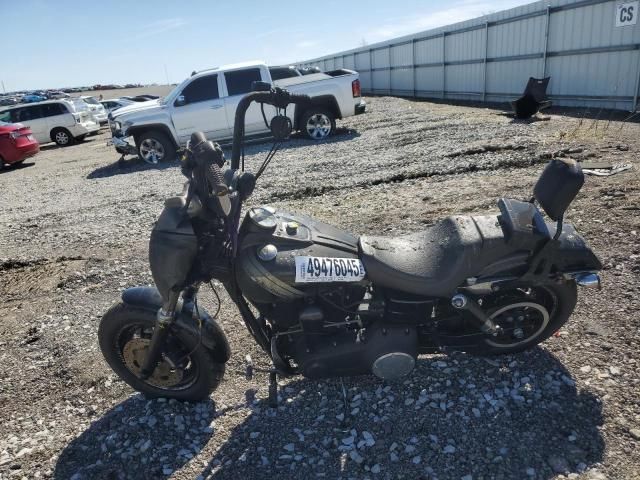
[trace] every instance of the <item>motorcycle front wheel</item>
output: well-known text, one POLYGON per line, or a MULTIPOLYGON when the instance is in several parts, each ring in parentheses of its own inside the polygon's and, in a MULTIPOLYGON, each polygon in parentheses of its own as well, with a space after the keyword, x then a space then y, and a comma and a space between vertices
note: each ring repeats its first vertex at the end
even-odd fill
POLYGON ((533 286, 528 288, 520 288, 493 294, 482 300, 482 307, 496 325, 500 327, 500 332, 497 336, 491 337, 483 336, 474 353, 482 355, 495 355, 521 352, 541 343, 555 333, 567 322, 575 307, 577 299, 577 291, 575 282, 562 283, 533 286))
POLYGON ((118 302, 106 312, 101 321, 98 333, 100 347, 106 361, 116 374, 134 389, 151 398, 162 397, 186 401, 199 401, 207 398, 222 380, 226 364, 217 362, 197 337, 177 329, 172 330, 167 339, 161 356, 161 360, 151 376, 145 380, 139 379, 139 373, 144 361, 156 323, 155 313, 118 302))

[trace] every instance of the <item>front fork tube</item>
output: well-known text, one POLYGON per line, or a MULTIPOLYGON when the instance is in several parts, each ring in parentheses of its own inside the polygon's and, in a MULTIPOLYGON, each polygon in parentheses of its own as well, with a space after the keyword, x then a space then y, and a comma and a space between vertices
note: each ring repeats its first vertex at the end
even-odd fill
POLYGON ((175 313, 177 304, 180 296, 180 291, 174 291, 172 290, 166 303, 159 310, 157 314, 156 324, 152 336, 145 360, 138 377, 142 380, 148 379, 153 373, 160 360, 171 325, 174 323, 176 317, 175 313))

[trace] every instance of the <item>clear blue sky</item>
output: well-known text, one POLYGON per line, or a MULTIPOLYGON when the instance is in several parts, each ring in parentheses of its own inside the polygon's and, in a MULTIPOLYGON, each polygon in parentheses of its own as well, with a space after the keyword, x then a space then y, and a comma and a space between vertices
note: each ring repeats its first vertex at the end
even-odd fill
POLYGON ((456 22, 531 2, 527 0, 365 0, 354 2, 347 0, 278 0, 274 1, 222 0, 169 1, 165 0, 103 0, 0 0, 0 23, 4 48, 0 68, 0 77, 8 91, 27 89, 90 85, 101 83, 166 83, 165 64, 170 83, 183 81, 191 71, 248 60, 263 60, 271 64, 289 63, 351 48, 456 22))

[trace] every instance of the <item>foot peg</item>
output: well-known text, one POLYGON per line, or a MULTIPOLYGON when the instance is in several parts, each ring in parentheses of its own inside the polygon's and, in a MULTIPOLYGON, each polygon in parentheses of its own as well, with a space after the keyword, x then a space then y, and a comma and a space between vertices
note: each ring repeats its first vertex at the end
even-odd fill
POLYGON ((461 294, 457 294, 451 298, 451 305, 458 310, 465 310, 469 312, 474 320, 477 322, 478 326, 483 333, 493 336, 497 336, 500 331, 500 327, 495 324, 486 314, 478 304, 473 299, 461 294))

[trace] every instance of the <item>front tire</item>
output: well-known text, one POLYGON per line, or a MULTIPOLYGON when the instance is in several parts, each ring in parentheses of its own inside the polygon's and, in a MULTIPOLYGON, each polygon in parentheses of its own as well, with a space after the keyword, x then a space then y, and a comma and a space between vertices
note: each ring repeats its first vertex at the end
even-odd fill
POLYGON ((156 313, 122 303, 117 303, 106 312, 101 321, 98 333, 100 347, 106 361, 118 376, 133 388, 150 398, 163 397, 186 401, 200 401, 207 398, 210 394, 222 382, 226 364, 215 361, 210 353, 197 338, 184 331, 173 329, 167 338, 161 361, 150 378, 142 381, 137 375, 142 365, 156 321, 156 313))
POLYGON ((482 307, 494 322, 504 330, 498 337, 490 337, 484 336, 475 353, 482 355, 497 355, 521 352, 529 349, 543 342, 557 331, 567 322, 575 307, 577 300, 577 288, 575 282, 550 284, 524 289, 519 289, 492 295, 485 299, 482 307))
POLYGON ((136 137, 136 145, 138 149, 138 153, 140 158, 147 163, 155 165, 162 161, 173 162, 176 157, 176 147, 169 137, 163 133, 155 130, 151 130, 143 133, 136 137))

